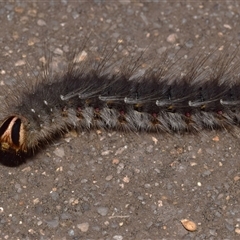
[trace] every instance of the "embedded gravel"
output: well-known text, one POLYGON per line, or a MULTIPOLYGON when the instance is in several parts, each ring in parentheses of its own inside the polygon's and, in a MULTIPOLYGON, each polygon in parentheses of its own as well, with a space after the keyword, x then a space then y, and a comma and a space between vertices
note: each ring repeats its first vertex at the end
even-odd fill
MULTIPOLYGON (((133 239, 226 239, 240 239, 240 187, 239 138, 225 132, 204 132, 198 135, 187 134, 182 136, 175 135, 144 133, 129 133, 96 131, 84 132, 77 134, 72 132, 39 153, 32 159, 17 167, 0 166, 0 239, 112 239, 116 240, 133 239), (191 232, 184 228, 181 219, 187 219, 197 224, 197 231, 191 232)), ((238 44, 240 31, 239 17, 240 13, 240 4, 236 1, 157 1, 145 3, 141 1, 95 1, 91 2, 61 0, 63 1, 32 1, 0 2, 0 11, 1 29, 0 36, 1 55, 0 83, 14 87, 21 83, 25 67, 29 64, 33 75, 39 75, 41 62, 49 50, 53 58, 69 53, 72 49, 81 47, 84 37, 88 36, 88 46, 102 48, 107 41, 111 40, 109 44, 114 47, 118 41, 118 52, 122 51, 131 56, 150 45, 158 55, 177 44, 181 45, 190 50, 199 45, 218 46, 219 42, 238 44)))

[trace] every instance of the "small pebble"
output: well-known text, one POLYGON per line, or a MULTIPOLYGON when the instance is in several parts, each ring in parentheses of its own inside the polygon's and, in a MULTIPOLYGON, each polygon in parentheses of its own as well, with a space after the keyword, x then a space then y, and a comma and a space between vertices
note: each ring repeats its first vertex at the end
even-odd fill
POLYGON ((53 228, 54 228, 58 227, 59 223, 59 220, 58 219, 54 219, 52 220, 46 221, 46 222, 48 226, 48 227, 53 228))
POLYGON ((22 66, 26 64, 25 60, 18 60, 15 64, 15 66, 22 66))
POLYGON ((82 232, 87 232, 89 228, 89 223, 87 222, 79 224, 77 226, 81 231, 82 232))
POLYGON ((113 177, 112 175, 108 175, 106 178, 106 181, 110 181, 113 177))
POLYGON ((40 19, 37 21, 37 24, 40 26, 45 26, 46 24, 46 22, 44 20, 40 19))
POLYGON ((51 192, 50 194, 53 200, 55 201, 59 198, 59 194, 56 192, 51 192))
POLYGON ((54 154, 59 157, 61 158, 65 156, 65 153, 63 148, 57 148, 54 150, 54 154))
POLYGON ((59 49, 61 48, 57 48, 54 50, 54 54, 61 55, 63 55, 63 50, 59 49))
POLYGON ((74 236, 74 229, 73 231, 72 229, 68 231, 69 236, 74 236))
POLYGON ((106 207, 99 207, 98 206, 97 211, 101 216, 106 216, 108 212, 108 208, 106 207))
POLYGON ((124 168, 126 166, 122 163, 120 163, 117 168, 117 173, 120 174, 124 168))
POLYGON ((172 44, 175 43, 178 37, 177 34, 170 34, 167 38, 167 42, 172 43, 172 44))
POLYGON ((236 228, 235 231, 235 233, 240 234, 240 228, 236 228))
POLYGON ((117 235, 113 236, 113 239, 116 240, 122 240, 123 238, 124 237, 120 235, 117 235))
POLYGON ((100 154, 103 156, 109 155, 111 152, 110 150, 105 150, 107 151, 104 151, 100 154))
POLYGON ((61 218, 62 220, 66 220, 71 219, 71 215, 68 213, 63 213, 62 215, 61 213, 61 218))
POLYGON ((126 175, 123 179, 124 184, 125 183, 129 183, 130 182, 130 178, 127 176, 126 175))
POLYGON ((113 159, 112 162, 113 164, 118 165, 120 161, 118 160, 120 159, 113 159))
POLYGON ((153 145, 149 145, 146 150, 148 153, 152 153, 153 151, 153 145))
POLYGON ((182 219, 181 222, 185 229, 192 232, 197 230, 197 226, 194 222, 187 219, 182 219))

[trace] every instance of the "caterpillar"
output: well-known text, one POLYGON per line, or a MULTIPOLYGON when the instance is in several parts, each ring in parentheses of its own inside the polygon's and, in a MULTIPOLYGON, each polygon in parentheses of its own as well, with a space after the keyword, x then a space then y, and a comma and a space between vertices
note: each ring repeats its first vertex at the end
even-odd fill
POLYGON ((238 73, 239 62, 237 58, 237 51, 229 53, 225 51, 216 58, 213 52, 210 56, 193 57, 188 65, 184 63, 183 72, 175 68, 179 61, 169 62, 165 56, 149 67, 142 69, 143 64, 139 58, 132 63, 122 64, 114 71, 116 65, 107 64, 109 55, 105 56, 102 60, 90 59, 86 62, 81 60, 83 52, 74 55, 65 72, 58 74, 51 74, 46 67, 42 78, 32 86, 25 85, 20 92, 14 90, 6 100, 2 112, 5 117, 1 120, 0 131, 0 163, 7 165, 18 165, 58 138, 71 130, 83 131, 93 129, 103 129, 137 132, 145 131, 152 132, 181 134, 187 132, 197 133, 205 129, 224 129, 231 132, 235 127, 240 125, 240 81, 238 73), (215 59, 209 68, 209 61, 213 55, 215 59))

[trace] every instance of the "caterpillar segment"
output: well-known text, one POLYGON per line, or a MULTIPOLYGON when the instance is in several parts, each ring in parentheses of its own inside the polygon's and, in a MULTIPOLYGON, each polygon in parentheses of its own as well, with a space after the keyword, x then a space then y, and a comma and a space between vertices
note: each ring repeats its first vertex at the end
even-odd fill
POLYGON ((207 63, 208 57, 191 62, 195 66, 186 67, 185 74, 176 71, 172 64, 168 65, 159 61, 158 71, 148 70, 136 75, 132 70, 114 73, 110 73, 107 67, 104 71, 105 63, 91 64, 97 68, 85 68, 86 64, 75 68, 76 63, 70 63, 65 73, 56 76, 45 73, 44 78, 29 88, 24 89, 20 94, 8 99, 4 110, 5 116, 0 126, 0 161, 10 159, 14 163, 33 155, 69 131, 74 129, 80 132, 95 129, 100 129, 129 132, 157 132, 161 134, 167 133, 171 134, 196 133, 206 130, 214 129, 232 131, 240 125, 240 95, 239 60, 235 61, 235 57, 225 53, 211 65, 211 72, 209 66, 202 66, 207 63))

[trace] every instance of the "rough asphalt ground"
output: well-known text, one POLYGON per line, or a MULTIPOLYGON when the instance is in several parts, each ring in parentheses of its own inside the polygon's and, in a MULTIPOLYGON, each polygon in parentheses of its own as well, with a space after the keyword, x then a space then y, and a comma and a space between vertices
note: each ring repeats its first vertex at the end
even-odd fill
MULTIPOLYGON (((240 239, 240 186, 239 139, 225 132, 204 132, 198 135, 175 136, 147 134, 125 134, 117 132, 92 131, 78 134, 71 133, 50 146, 26 163, 16 168, 0 166, 0 239, 185 239, 240 239), (187 231, 179 221, 183 219, 189 219, 197 224, 197 230, 193 232, 187 231)), ((122 49, 131 54, 150 45, 159 54, 177 43, 191 49, 197 45, 216 46, 219 42, 238 43, 240 34, 240 6, 237 1, 157 1, 146 3, 142 1, 95 1, 91 3, 64 0, 44 2, 0 2, 1 29, 0 33, 1 61, 1 83, 12 85, 20 83, 23 70, 27 61, 33 71, 39 72, 40 60, 48 49, 54 56, 62 55, 80 44, 84 36, 89 36, 88 45, 101 47, 103 43, 110 39, 115 45, 120 39, 123 43, 122 49)))

